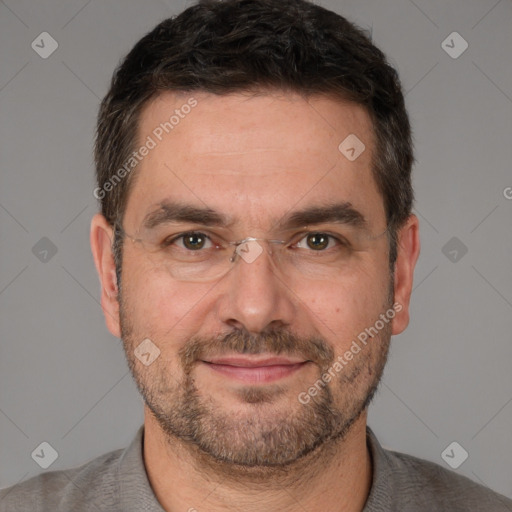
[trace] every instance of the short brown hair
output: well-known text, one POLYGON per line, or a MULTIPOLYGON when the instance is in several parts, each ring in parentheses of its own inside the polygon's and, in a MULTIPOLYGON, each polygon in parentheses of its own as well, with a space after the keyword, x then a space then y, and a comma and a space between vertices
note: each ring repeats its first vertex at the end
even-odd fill
MULTIPOLYGON (((398 75, 365 32, 338 14, 304 0, 202 0, 179 15, 165 20, 139 41, 115 71, 109 92, 103 100, 99 112, 95 150, 95 159, 98 190, 102 190, 134 150, 140 113, 149 100, 162 91, 203 91, 221 95, 239 91, 274 89, 294 92, 304 95, 327 94, 362 105, 372 120, 376 140, 372 171, 384 201, 390 237, 390 261, 392 268, 396 258, 396 231, 410 216, 413 200, 411 177, 413 154, 410 126, 398 75)), ((101 212, 112 225, 122 219, 133 177, 132 173, 101 196, 101 212)))

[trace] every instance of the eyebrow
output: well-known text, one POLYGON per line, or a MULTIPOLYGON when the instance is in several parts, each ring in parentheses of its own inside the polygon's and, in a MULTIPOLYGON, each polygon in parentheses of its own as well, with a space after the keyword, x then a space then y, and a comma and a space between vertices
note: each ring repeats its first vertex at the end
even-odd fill
MULTIPOLYGON (((278 222, 278 227, 285 230, 303 226, 327 223, 336 223, 348 225, 357 228, 368 228, 368 223, 364 215, 352 206, 349 201, 319 206, 313 206, 290 213, 278 222)), ((162 201, 157 209, 144 216, 143 225, 146 229, 152 229, 162 224, 174 222, 186 222, 208 226, 226 227, 233 223, 229 217, 207 207, 200 207, 168 201, 162 201)))
POLYGON ((167 201, 162 201, 159 205, 158 209, 151 212, 146 215, 143 221, 143 226, 147 229, 152 229, 164 223, 177 222, 186 222, 208 226, 219 226, 226 227, 229 223, 229 219, 225 216, 207 207, 199 207, 167 201))
POLYGON ((343 224, 362 229, 368 227, 368 221, 362 213, 353 207, 350 202, 342 202, 340 203, 334 203, 324 206, 313 206, 302 210, 296 211, 286 216, 279 224, 284 229, 288 229, 307 225, 311 225, 327 223, 336 223, 343 224))

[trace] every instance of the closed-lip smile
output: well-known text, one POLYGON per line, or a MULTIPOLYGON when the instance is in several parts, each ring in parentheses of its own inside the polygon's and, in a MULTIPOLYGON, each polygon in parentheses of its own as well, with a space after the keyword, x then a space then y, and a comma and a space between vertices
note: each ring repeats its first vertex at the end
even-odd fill
POLYGON ((228 377, 247 383, 260 384, 274 381, 283 378, 292 374, 299 370, 310 361, 295 357, 269 356, 254 356, 250 357, 237 355, 238 356, 229 356, 215 357, 201 361, 214 371, 228 377))

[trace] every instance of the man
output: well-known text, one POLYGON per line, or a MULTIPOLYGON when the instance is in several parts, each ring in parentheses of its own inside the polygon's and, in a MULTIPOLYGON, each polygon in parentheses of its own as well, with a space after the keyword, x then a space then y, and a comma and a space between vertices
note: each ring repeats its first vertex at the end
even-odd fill
POLYGON ((109 331, 123 340, 128 363, 145 403, 145 420, 131 446, 98 458, 77 469, 45 473, 0 494, 0 511, 215 511, 219 510, 342 511, 512 511, 512 501, 436 465, 383 449, 366 423, 368 406, 382 376, 391 337, 407 328, 414 267, 419 253, 418 221, 411 211, 413 196, 410 173, 413 160, 409 123, 397 75, 367 37, 346 19, 303 0, 209 0, 187 9, 178 17, 164 21, 136 45, 118 69, 100 111, 96 145, 97 189, 102 211, 91 222, 91 246, 101 283, 101 301, 109 331))

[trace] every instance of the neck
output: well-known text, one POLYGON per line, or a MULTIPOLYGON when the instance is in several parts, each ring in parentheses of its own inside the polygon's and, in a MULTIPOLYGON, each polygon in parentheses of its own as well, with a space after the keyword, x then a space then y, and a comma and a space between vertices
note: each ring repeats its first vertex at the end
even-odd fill
POLYGON ((195 446, 175 438, 169 439, 146 408, 144 434, 144 460, 150 483, 161 506, 167 512, 182 510, 232 511, 244 510, 255 512, 274 510, 285 512, 303 509, 313 512, 329 510, 348 512, 361 512, 370 490, 372 478, 372 464, 366 441, 366 411, 356 420, 344 438, 326 443, 298 461, 285 467, 265 467, 249 468, 217 461, 202 452, 195 446))

